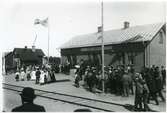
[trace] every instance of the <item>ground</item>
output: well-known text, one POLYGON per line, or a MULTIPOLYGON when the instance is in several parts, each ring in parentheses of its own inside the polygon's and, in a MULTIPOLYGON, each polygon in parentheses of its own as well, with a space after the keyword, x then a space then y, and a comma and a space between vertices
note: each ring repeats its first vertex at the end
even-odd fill
MULTIPOLYGON (((58 81, 59 82, 52 83, 45 85, 42 86, 38 85, 35 84, 35 81, 22 81, 16 82, 13 74, 9 74, 11 75, 4 75, 3 78, 3 82, 15 85, 24 86, 24 87, 27 86, 43 90, 56 92, 73 95, 90 98, 106 101, 114 103, 116 103, 110 106, 112 110, 112 111, 116 111, 120 112, 123 111, 127 112, 131 110, 127 108, 122 106, 117 105, 115 104, 128 105, 134 105, 134 96, 132 95, 129 96, 131 97, 126 97, 116 96, 113 94, 104 94, 99 93, 95 94, 88 91, 83 88, 84 87, 76 88, 74 85, 74 76, 72 73, 71 75, 57 74, 55 76, 58 81)), ((84 107, 70 104, 58 101, 37 97, 34 102, 37 104, 42 105, 45 107, 46 111, 51 112, 55 111, 58 112, 64 112, 69 111, 67 112, 72 112, 76 109, 81 108, 86 108, 84 107)), ((20 97, 18 93, 13 91, 3 89, 3 111, 9 112, 15 107, 21 105, 21 101, 20 97)), ((161 101, 159 98, 160 104, 161 105, 155 105, 155 102, 153 101, 150 102, 149 106, 152 110, 164 112, 166 111, 166 103, 161 101)), ((91 109, 93 111, 99 111, 101 110, 91 109)), ((166 95, 165 91, 163 91, 164 96, 166 95)), ((106 107, 107 109, 107 106, 103 106, 106 107)))

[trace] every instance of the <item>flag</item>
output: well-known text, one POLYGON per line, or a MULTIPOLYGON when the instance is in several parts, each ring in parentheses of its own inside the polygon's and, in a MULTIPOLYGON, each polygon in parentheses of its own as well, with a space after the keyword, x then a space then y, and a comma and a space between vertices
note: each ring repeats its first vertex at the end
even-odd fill
POLYGON ((40 19, 35 19, 34 24, 34 25, 39 24, 40 24, 40 19))
POLYGON ((45 26, 46 28, 48 25, 48 18, 45 19, 41 21, 41 25, 45 26))
POLYGON ((101 33, 102 31, 102 26, 99 26, 98 29, 98 33, 101 33))
POLYGON ((102 38, 102 37, 101 33, 103 29, 101 25, 100 27, 99 25, 97 35, 98 39, 97 37, 98 40, 102 38))
POLYGON ((43 20, 37 19, 35 19, 34 24, 35 25, 40 24, 46 27, 48 26, 48 18, 47 18, 43 20))

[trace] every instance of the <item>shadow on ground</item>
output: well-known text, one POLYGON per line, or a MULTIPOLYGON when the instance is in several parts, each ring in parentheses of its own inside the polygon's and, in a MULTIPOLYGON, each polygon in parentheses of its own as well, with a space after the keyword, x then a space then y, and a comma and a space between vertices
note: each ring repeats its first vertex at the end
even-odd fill
POLYGON ((135 106, 130 104, 126 104, 125 103, 124 108, 132 112, 158 112, 154 110, 149 109, 151 110, 148 111, 140 110, 139 109, 135 110, 134 107, 135 106))
POLYGON ((66 82, 70 82, 72 80, 68 79, 63 79, 61 80, 51 81, 46 84, 50 84, 53 83, 66 82))

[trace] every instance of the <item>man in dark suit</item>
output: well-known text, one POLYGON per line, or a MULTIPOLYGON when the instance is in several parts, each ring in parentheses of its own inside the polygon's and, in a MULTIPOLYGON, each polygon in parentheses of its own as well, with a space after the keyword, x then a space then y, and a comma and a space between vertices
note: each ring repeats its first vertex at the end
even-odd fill
POLYGON ((34 93, 34 89, 30 88, 31 87, 26 87, 26 89, 25 87, 20 95, 22 100, 22 105, 17 107, 13 109, 12 108, 12 112, 45 112, 45 108, 42 106, 34 104, 33 101, 36 97, 36 95, 34 93))
POLYGON ((39 84, 40 75, 41 73, 39 69, 40 68, 37 68, 36 75, 36 84, 39 84))
POLYGON ((162 67, 161 65, 161 69, 162 81, 162 89, 163 87, 164 86, 166 85, 166 70, 163 65, 162 67))

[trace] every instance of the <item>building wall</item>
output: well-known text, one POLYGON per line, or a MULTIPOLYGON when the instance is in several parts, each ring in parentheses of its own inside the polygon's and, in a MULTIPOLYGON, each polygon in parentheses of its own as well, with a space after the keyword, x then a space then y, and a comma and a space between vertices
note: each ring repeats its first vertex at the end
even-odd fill
POLYGON ((144 66, 144 52, 137 52, 134 58, 134 68, 136 72, 140 72, 142 67, 144 66))
POLYGON ((14 68, 14 62, 13 64, 14 60, 13 62, 13 56, 12 52, 10 53, 6 56, 5 57, 5 67, 8 71, 9 68, 9 70, 14 68))
POLYGON ((65 64, 67 61, 68 60, 66 56, 61 56, 61 64, 65 64))
MULTIPOLYGON (((131 62, 129 56, 132 55, 134 60, 133 60, 135 68, 138 71, 140 71, 141 67, 145 66, 144 65, 143 55, 144 55, 142 51, 143 51, 143 43, 141 42, 142 43, 125 44, 110 46, 105 46, 104 59, 104 65, 106 66, 110 64, 114 66, 126 64, 125 65, 131 64, 131 62)), ((76 56, 76 62, 79 63, 81 59, 89 61, 87 62, 90 63, 96 63, 101 64, 101 48, 95 47, 88 47, 86 48, 81 48, 69 49, 65 49, 61 50, 62 60, 61 60, 63 65, 64 62, 66 62, 68 56, 76 56), (95 59, 96 57, 96 61, 95 59), (97 60, 98 58, 98 62, 97 60)))
POLYGON ((114 55, 106 54, 104 54, 104 64, 105 66, 109 65, 114 55))
POLYGON ((166 66, 165 62, 166 64, 166 35, 162 29, 161 30, 154 38, 147 47, 148 54, 147 57, 148 55, 147 60, 148 60, 147 62, 148 66, 154 65, 159 66, 166 66))
MULTIPOLYGON (((90 59, 88 57, 88 55, 77 55, 76 60, 77 58, 77 63, 78 63, 82 60, 80 59, 86 60, 90 59)), ((91 58, 92 60, 92 56, 90 56, 91 58)))
POLYGON ((11 72, 17 69, 17 64, 15 60, 12 52, 9 53, 9 54, 5 56, 5 70, 7 73, 11 71, 11 72))
MULTIPOLYGON (((105 66, 110 65, 108 64, 112 64, 114 67, 118 65, 122 65, 123 63, 123 57, 118 55, 118 53, 112 53, 108 54, 110 53, 105 53, 104 58, 105 56, 104 61, 105 66)), ((144 66, 144 53, 142 52, 136 52, 134 56, 134 67, 136 72, 140 72, 142 67, 144 66)), ((90 64, 93 59, 93 57, 91 54, 90 56, 86 55, 79 55, 75 56, 77 57, 77 63, 79 63, 81 59, 89 61, 90 64), (88 60, 92 59, 91 60, 91 61, 88 60)), ((125 52, 125 58, 124 56, 125 60, 125 65, 131 64, 130 63, 128 56, 128 53, 125 52)), ((67 61, 67 57, 66 56, 62 56, 62 63, 65 63, 67 61)))
POLYGON ((121 58, 120 60, 116 53, 112 53, 110 54, 105 54, 104 57, 104 63, 106 66, 110 64, 114 66, 119 65, 121 61, 120 62, 121 58))

